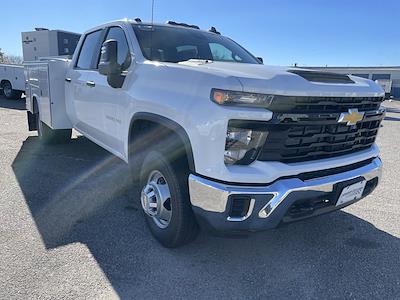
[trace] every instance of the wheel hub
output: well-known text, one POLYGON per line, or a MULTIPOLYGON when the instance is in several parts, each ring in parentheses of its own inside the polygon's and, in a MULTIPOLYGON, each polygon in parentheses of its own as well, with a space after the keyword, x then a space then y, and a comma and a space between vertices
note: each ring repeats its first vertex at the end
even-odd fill
POLYGON ((152 217, 156 216, 158 214, 160 201, 159 197, 157 197, 156 193, 157 187, 151 184, 147 184, 143 190, 142 192, 141 199, 142 207, 147 214, 152 217))
POLYGON ((156 225, 161 228, 165 228, 168 226, 171 219, 172 211, 169 186, 165 178, 161 172, 157 171, 154 171, 149 175, 147 183, 142 190, 141 195, 141 201, 142 207, 145 213, 152 218, 156 225))

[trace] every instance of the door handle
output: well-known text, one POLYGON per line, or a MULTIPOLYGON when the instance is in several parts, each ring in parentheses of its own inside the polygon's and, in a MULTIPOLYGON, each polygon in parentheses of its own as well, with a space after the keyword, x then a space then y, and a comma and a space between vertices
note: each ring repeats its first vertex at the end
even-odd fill
POLYGON ((65 78, 65 81, 69 83, 71 82, 71 78, 65 78))
POLYGON ((90 87, 95 87, 95 82, 93 81, 86 81, 86 85, 90 87))

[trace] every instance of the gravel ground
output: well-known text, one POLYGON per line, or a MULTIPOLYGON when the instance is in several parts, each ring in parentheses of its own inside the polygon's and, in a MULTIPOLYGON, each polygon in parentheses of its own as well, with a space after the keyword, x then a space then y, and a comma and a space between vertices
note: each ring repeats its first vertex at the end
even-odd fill
POLYGON ((127 168, 123 163, 83 137, 75 137, 69 145, 40 147, 34 133, 28 133, 23 100, 11 101, 0 98, 0 299, 26 299, 30 298, 59 299, 93 298, 100 299, 121 298, 126 299, 211 298, 273 298, 395 299, 400 297, 400 174, 400 102, 385 103, 388 112, 378 139, 384 164, 383 180, 375 192, 365 199, 341 211, 242 238, 231 239, 214 237, 202 233, 195 242, 183 248, 171 250, 163 248, 150 236, 138 207, 129 202, 129 190, 125 189, 127 168))

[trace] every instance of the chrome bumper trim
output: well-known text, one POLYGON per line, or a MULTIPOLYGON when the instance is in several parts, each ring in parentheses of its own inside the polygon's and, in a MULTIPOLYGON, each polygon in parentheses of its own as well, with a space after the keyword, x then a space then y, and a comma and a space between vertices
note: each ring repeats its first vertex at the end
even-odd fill
MULTIPOLYGON (((274 211, 285 199, 289 194, 295 191, 311 191, 332 192, 335 184, 359 177, 363 177, 368 180, 381 176, 382 163, 380 159, 376 158, 368 165, 350 171, 304 181, 297 178, 283 179, 279 180, 268 186, 237 186, 220 183, 191 174, 189 177, 189 185, 190 199, 193 206, 197 207, 209 212, 222 213, 226 211, 228 199, 230 195, 244 194, 255 195, 273 195, 272 199, 258 212, 258 218, 268 218, 274 211)), ((233 220, 237 222, 242 220, 233 220)))

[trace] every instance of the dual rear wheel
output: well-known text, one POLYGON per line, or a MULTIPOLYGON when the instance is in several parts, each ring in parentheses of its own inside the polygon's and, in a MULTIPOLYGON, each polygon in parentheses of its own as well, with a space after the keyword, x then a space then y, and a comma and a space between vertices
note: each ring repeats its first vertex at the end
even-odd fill
POLYGON ((72 129, 59 129, 55 130, 46 125, 40 118, 40 113, 37 109, 35 114, 37 127, 38 135, 40 142, 48 144, 52 144, 63 143, 68 142, 71 138, 72 133, 72 129))

